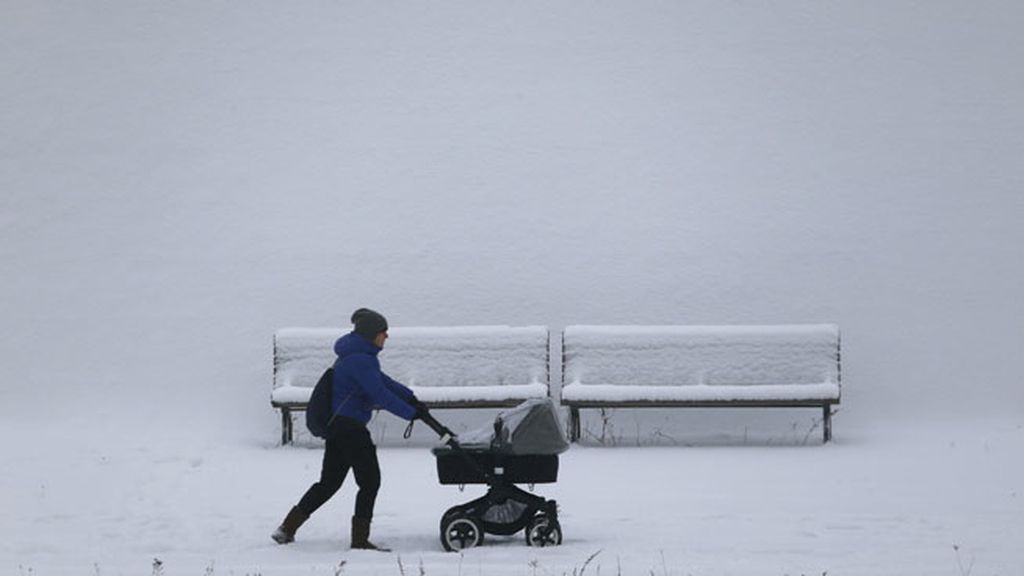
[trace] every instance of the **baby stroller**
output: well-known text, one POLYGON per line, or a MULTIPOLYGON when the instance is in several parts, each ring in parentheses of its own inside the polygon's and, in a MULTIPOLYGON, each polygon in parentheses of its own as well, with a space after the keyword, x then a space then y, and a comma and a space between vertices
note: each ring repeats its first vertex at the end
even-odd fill
POLYGON ((559 421, 554 403, 548 398, 527 401, 497 416, 491 431, 487 428, 467 433, 459 439, 425 410, 421 410, 421 419, 443 438, 445 444, 431 450, 436 457, 439 482, 444 485, 487 484, 488 490, 484 496, 450 508, 442 515, 440 522, 440 541, 445 550, 454 551, 481 545, 485 534, 512 535, 521 530, 525 533, 526 543, 531 546, 545 546, 562 544, 562 534, 556 502, 521 490, 515 483, 537 484, 556 482, 558 470, 558 455, 568 449, 569 445, 559 421))

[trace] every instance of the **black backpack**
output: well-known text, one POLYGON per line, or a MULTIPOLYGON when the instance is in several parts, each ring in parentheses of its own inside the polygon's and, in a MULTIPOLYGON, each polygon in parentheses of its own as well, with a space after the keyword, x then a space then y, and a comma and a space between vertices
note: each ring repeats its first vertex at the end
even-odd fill
POLYGON ((332 394, 334 370, 332 365, 325 371, 316 384, 311 395, 306 411, 306 426, 313 435, 319 438, 327 438, 332 418, 331 399, 332 394))

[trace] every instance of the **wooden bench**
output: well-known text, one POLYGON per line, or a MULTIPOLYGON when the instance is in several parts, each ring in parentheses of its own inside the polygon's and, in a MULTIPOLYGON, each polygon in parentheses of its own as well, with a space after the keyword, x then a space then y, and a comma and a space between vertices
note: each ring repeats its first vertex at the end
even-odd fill
POLYGON ((579 411, 584 408, 709 407, 814 407, 822 410, 824 443, 832 439, 832 406, 840 403, 840 333, 836 325, 791 325, 781 326, 568 326, 562 333, 563 362, 561 404, 570 408, 569 436, 575 442, 581 435, 579 411))
MULTIPOLYGON (((420 401, 433 408, 485 408, 514 406, 527 399, 548 397, 549 393, 549 330, 545 327, 472 326, 468 327, 392 327, 387 343, 379 355, 383 371, 396 380, 410 387, 420 401)), ((305 328, 284 328, 274 334, 274 369, 271 405, 282 412, 282 445, 293 441, 293 412, 306 410, 313 387, 325 369, 335 362, 334 342, 347 331, 339 329, 305 328)))

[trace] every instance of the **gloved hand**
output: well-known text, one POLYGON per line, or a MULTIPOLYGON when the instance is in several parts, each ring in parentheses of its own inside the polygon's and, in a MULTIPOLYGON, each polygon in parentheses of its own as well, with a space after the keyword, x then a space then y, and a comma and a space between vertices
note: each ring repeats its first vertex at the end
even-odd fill
POLYGON ((429 411, 425 405, 417 406, 417 413, 416 415, 418 419, 424 420, 431 415, 430 414, 429 411))
POLYGON ((427 409, 427 405, 422 403, 418 399, 414 397, 410 404, 414 408, 416 409, 416 416, 412 419, 427 421, 427 419, 430 415, 430 410, 427 409))

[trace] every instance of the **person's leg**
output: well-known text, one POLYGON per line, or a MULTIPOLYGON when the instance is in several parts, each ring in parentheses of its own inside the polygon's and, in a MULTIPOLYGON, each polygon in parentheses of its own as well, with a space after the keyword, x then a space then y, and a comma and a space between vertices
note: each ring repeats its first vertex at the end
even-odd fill
POLYGON ((314 512, 336 493, 343 483, 349 468, 343 444, 337 440, 329 439, 326 443, 322 465, 320 480, 312 485, 303 496, 298 504, 291 509, 282 523, 272 534, 272 539, 280 544, 286 544, 294 541, 296 531, 310 516, 314 512))
POLYGON ((300 501, 297 507, 303 511, 307 516, 311 515, 337 492, 343 484, 351 464, 346 456, 345 438, 327 439, 323 460, 320 480, 311 485, 300 501))
POLYGON ((377 495, 380 487, 381 477, 376 447, 372 442, 367 430, 364 438, 357 444, 352 447, 351 462, 353 472, 358 488, 355 507, 355 516, 361 518, 372 519, 377 495))
POLYGON ((359 488, 356 499, 355 511, 352 520, 352 530, 351 547, 355 549, 381 549, 369 541, 370 527, 374 511, 375 503, 381 480, 379 464, 376 449, 367 431, 362 437, 360 442, 353 444, 351 455, 352 470, 359 488))

